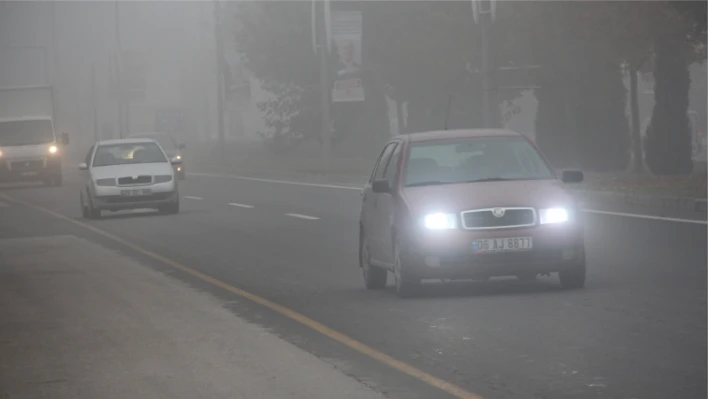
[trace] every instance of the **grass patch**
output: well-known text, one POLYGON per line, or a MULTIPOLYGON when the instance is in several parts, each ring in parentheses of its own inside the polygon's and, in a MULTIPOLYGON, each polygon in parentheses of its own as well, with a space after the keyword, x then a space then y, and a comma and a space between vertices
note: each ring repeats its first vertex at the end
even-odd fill
POLYGON ((653 195, 693 198, 699 198, 706 199, 707 183, 706 175, 676 176, 661 177, 655 176, 639 176, 635 175, 607 176, 597 175, 599 176, 588 176, 586 182, 579 187, 588 190, 653 195))

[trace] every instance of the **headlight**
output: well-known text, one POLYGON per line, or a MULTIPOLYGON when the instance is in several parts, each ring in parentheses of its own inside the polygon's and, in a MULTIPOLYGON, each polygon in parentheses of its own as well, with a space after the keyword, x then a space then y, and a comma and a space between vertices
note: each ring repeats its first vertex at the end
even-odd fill
POLYGON ((569 221, 569 213, 567 209, 563 208, 551 208, 547 209, 541 209, 539 212, 540 224, 552 224, 563 223, 569 221))
POLYGON ((0 157, 4 156, 3 155, 2 151, 0 149, 0 157))
POLYGON ((176 155, 174 158, 178 160, 181 160, 182 159, 181 155, 176 155))
POLYGON ((433 230, 454 229, 457 227, 457 219, 455 214, 445 213, 434 213, 425 215, 422 219, 422 224, 425 228, 433 230))
POLYGON ((156 175, 154 178, 154 183, 164 183, 172 181, 172 176, 170 175, 156 175))
POLYGON ((49 152, 49 153, 53 154, 57 153, 58 149, 55 145, 51 145, 53 146, 50 146, 48 150, 49 152))
POLYGON ((96 185, 99 186, 105 187, 114 186, 116 185, 116 180, 112 178, 106 178, 102 179, 97 179, 96 181, 96 185))

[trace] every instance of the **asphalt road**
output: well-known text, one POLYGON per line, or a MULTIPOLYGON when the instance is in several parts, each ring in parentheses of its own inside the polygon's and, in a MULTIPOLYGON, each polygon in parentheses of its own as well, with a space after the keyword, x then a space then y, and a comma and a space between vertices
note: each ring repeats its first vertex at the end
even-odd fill
POLYGON ((182 212, 176 216, 113 215, 94 222, 80 219, 78 174, 68 172, 64 187, 0 189, 0 194, 39 206, 85 224, 77 225, 47 213, 0 197, 0 238, 62 234, 72 234, 113 245, 151 267, 170 273, 220 298, 229 309, 262 325, 392 398, 448 398, 453 396, 328 337, 306 326, 204 280, 205 276, 277 303, 417 369, 486 398, 672 398, 706 398, 706 225, 588 214, 586 240, 589 271, 587 287, 582 291, 560 292, 556 278, 545 277, 529 284, 506 279, 482 283, 431 284, 420 299, 400 300, 390 289, 380 292, 365 291, 357 261, 357 227, 360 199, 358 190, 193 175, 181 184, 182 212), (201 278, 170 266, 148 254, 156 254, 203 274, 201 278), (84 226, 94 227, 140 247, 137 251, 84 226))

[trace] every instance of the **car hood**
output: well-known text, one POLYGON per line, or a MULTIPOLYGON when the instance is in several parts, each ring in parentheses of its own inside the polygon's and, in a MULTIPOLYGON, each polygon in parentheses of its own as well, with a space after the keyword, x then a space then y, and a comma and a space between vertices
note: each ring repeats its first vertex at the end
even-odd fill
POLYGON ((12 146, 5 146, 7 147, 0 146, 0 151, 2 151, 2 158, 7 159, 28 158, 49 156, 48 150, 50 146, 55 145, 54 143, 47 143, 45 144, 30 145, 12 146))
POLYGON ((432 212, 458 212, 473 209, 493 207, 520 206, 528 206, 536 208, 562 207, 575 207, 576 203, 573 197, 568 193, 559 180, 528 180, 526 181, 489 182, 457 184, 405 188, 403 192, 404 200, 411 211, 417 214, 432 212))
POLYGON ((174 172, 170 163, 165 162, 163 163, 149 163, 126 165, 117 165, 97 167, 90 168, 93 179, 114 178, 129 176, 150 175, 170 175, 174 172))

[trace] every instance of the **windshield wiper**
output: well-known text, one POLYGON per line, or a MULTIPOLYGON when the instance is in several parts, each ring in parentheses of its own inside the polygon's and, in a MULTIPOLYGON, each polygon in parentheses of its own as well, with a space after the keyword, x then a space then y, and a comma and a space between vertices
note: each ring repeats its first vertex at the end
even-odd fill
POLYGON ((490 178, 475 179, 473 180, 465 181, 465 183, 469 183, 486 182, 505 181, 508 181, 513 179, 509 179, 500 177, 492 177, 490 178))
POLYGON ((414 183, 406 184, 406 187, 419 187, 424 186, 437 185, 450 184, 450 182, 436 181, 424 181, 422 182, 418 182, 414 183))

